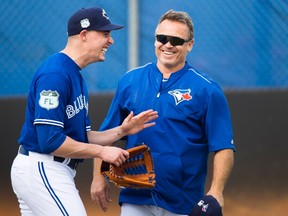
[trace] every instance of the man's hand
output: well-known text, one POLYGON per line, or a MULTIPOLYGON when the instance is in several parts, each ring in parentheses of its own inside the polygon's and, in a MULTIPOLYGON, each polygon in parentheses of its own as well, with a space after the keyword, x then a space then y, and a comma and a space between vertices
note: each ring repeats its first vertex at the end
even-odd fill
POLYGON ((124 134, 129 135, 134 134, 144 129, 155 125, 155 122, 150 122, 153 120, 157 118, 158 118, 158 112, 150 109, 151 110, 144 111, 139 114, 135 116, 134 115, 132 111, 130 113, 124 120, 120 127, 122 130, 124 134))
POLYGON ((223 193, 214 193, 210 191, 205 195, 210 195, 214 197, 218 202, 223 209, 224 207, 224 198, 223 193))
POLYGON ((100 154, 99 158, 106 162, 114 164, 115 166, 119 166, 126 161, 127 158, 129 158, 129 152, 118 147, 108 146, 104 146, 100 154))
POLYGON ((108 206, 111 201, 112 203, 112 200, 110 196, 110 186, 106 179, 101 175, 97 175, 97 177, 94 177, 91 185, 90 192, 92 201, 93 201, 100 205, 101 208, 104 212, 108 210, 108 206))

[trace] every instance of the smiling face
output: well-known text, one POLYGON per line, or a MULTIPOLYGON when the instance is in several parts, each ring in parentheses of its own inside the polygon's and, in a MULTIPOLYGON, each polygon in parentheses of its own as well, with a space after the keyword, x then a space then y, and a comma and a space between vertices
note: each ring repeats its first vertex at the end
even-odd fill
MULTIPOLYGON (((157 58, 157 65, 159 69, 162 73, 166 73, 169 74, 176 71, 180 70, 185 64, 187 54, 192 48, 195 40, 191 40, 186 42, 182 45, 178 45, 174 46, 168 41, 166 44, 162 44, 162 43, 155 40, 155 51, 157 58)), ((189 39, 189 32, 188 28, 186 24, 180 22, 172 21, 166 19, 159 24, 156 29, 155 34, 158 35, 164 35, 178 37, 184 39, 185 41, 189 39)))
POLYGON ((78 35, 69 36, 66 46, 61 52, 67 54, 81 69, 92 63, 101 61, 105 61, 105 55, 110 45, 114 44, 114 40, 111 36, 111 32, 109 31, 82 30, 78 35))
POLYGON ((113 38, 111 37, 111 33, 108 31, 87 31, 86 38, 87 36, 87 42, 86 47, 90 57, 90 61, 92 62, 105 61, 105 54, 109 46, 113 44, 114 42, 113 38))

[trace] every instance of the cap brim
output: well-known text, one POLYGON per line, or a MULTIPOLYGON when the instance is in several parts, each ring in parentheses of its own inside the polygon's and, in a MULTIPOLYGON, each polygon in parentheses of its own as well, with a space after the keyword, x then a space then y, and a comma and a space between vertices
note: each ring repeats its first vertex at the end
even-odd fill
POLYGON ((125 26, 113 24, 109 24, 105 26, 103 26, 100 28, 95 29, 95 30, 100 31, 106 31, 117 30, 122 28, 125 26))

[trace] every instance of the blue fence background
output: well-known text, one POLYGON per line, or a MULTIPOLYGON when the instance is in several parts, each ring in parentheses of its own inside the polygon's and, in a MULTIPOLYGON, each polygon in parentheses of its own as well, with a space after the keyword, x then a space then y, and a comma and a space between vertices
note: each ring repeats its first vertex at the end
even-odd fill
MULTIPOLYGON (((241 90, 246 89, 288 88, 288 0, 282 0, 197 0, 139 0, 139 66, 156 60, 154 49, 154 31, 160 16, 169 9, 183 10, 189 13, 193 19, 195 30, 195 46, 188 56, 190 64, 212 77, 224 88, 241 90)), ((6 97, 26 95, 28 87, 33 75, 38 67, 48 56, 63 49, 67 40, 66 27, 69 16, 81 7, 99 5, 105 9, 112 22, 125 25, 124 29, 111 32, 116 44, 111 46, 106 54, 106 61, 88 66, 83 71, 83 75, 86 80, 90 93, 113 92, 117 86, 117 82, 128 68, 128 54, 129 38, 127 25, 129 14, 128 8, 129 0, 100 0, 96 1, 88 0, 2 0, 0 7, 0 66, 0 97, 6 97)))

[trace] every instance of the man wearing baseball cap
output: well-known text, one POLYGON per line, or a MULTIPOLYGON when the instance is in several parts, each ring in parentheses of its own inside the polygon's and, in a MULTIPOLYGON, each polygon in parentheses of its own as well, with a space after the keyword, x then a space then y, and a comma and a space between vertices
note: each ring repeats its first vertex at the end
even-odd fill
POLYGON ((71 36, 79 34, 82 30, 87 30, 106 31, 117 30, 122 28, 125 26, 113 24, 111 23, 109 18, 104 9, 96 7, 92 7, 94 8, 83 8, 81 9, 71 16, 68 22, 68 36, 71 36))
POLYGON ((97 7, 93 7, 91 8, 83 8, 78 11, 70 17, 67 28, 69 36, 67 46, 63 52, 70 51, 72 46, 74 50, 73 53, 68 53, 73 56, 76 48, 78 50, 76 59, 77 58, 81 56, 81 59, 77 59, 81 61, 79 67, 83 68, 91 63, 105 60, 105 54, 109 46, 113 44, 114 41, 110 34, 110 31, 120 29, 125 26, 120 25, 112 24, 109 18, 104 9, 97 7), (80 44, 76 41, 81 42, 82 46, 77 46, 80 44))
POLYGON ((55 215, 83 216, 87 215, 74 181, 77 165, 87 158, 98 158, 119 166, 130 156, 128 152, 120 148, 107 146, 123 137, 136 133, 143 129, 155 125, 147 122, 156 118, 158 113, 151 110, 147 110, 133 117, 133 111, 128 115, 120 126, 106 131, 92 131, 88 111, 88 92, 80 70, 92 63, 105 60, 105 54, 114 41, 110 34, 112 30, 122 29, 121 25, 112 24, 104 9, 97 7, 92 8, 84 8, 78 11, 70 17, 67 30, 68 34, 68 40, 65 48, 60 52, 54 54, 43 63, 35 74, 29 89, 25 122, 19 140, 19 151, 12 165, 11 172, 12 187, 18 199, 22 215, 50 216, 55 215))

